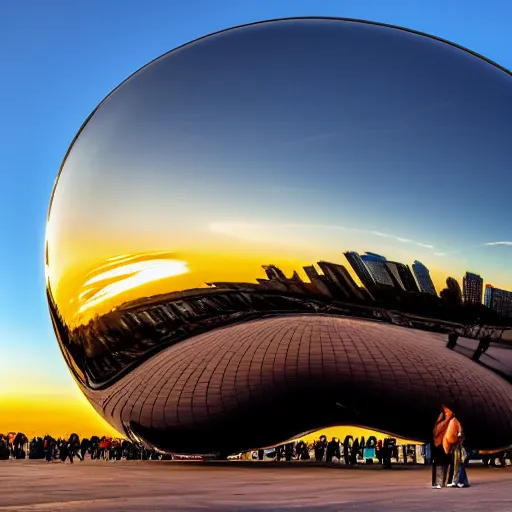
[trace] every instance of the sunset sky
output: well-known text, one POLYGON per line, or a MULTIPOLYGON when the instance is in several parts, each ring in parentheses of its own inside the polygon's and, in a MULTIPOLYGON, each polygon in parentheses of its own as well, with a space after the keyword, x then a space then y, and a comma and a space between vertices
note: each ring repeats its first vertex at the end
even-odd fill
MULTIPOLYGON (((471 63, 462 64, 456 77, 450 57, 410 61, 408 76, 399 76, 404 61, 396 55, 360 71, 359 81, 341 80, 338 66, 328 70, 314 59, 314 45, 289 41, 311 68, 305 77, 300 63, 285 70, 275 66, 281 50, 268 37, 268 60, 263 67, 253 65, 237 50, 226 47, 222 58, 206 52, 189 68, 186 50, 176 61, 166 90, 140 97, 144 79, 131 81, 122 91, 126 108, 108 102, 86 129, 67 162, 55 198, 47 234, 50 264, 46 271, 66 319, 79 321, 138 295, 203 286, 207 280, 251 281, 264 275, 260 264, 277 263, 287 274, 320 259, 344 263, 343 250, 371 251, 410 265, 417 258, 429 268, 438 292, 449 274, 460 281, 465 270, 477 272, 494 285, 512 290, 512 210, 507 207, 510 199, 509 146, 512 94, 499 79, 484 86, 471 73, 471 63), (284 88, 292 76, 301 77, 301 87, 322 83, 308 105, 300 95, 300 88, 284 88), (394 87, 381 76, 417 84, 420 76, 424 87, 394 87), (363 109, 358 94, 367 98, 363 109), (237 74, 229 75, 235 61, 237 74)), ((109 91, 145 63, 183 43, 220 29, 261 19, 316 14, 370 19, 409 27, 456 41, 511 69, 510 38, 503 14, 505 3, 483 14, 477 2, 464 2, 465 18, 461 25, 459 10, 436 0, 423 8, 407 2, 294 2, 246 4, 235 2, 196 2, 202 15, 167 3, 111 2, 109 12, 96 0, 73 9, 67 2, 19 2, 8 4, 9 28, 0 31, 0 42, 19 41, 6 56, 6 94, 0 95, 0 103, 9 123, 2 123, 4 198, 0 205, 6 226, 0 257, 0 431, 21 430, 28 434, 114 432, 93 411, 74 384, 61 355, 47 313, 44 290, 44 248, 46 212, 53 184, 65 151, 84 120, 109 91)), ((345 49, 339 57, 353 63, 370 50, 359 44, 357 57, 345 49)))

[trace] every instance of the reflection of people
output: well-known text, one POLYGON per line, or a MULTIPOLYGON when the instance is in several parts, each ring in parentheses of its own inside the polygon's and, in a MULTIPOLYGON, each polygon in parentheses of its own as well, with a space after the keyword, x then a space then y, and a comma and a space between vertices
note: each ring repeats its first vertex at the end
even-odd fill
POLYGON ((472 357, 472 360, 477 361, 478 361, 482 354, 486 352, 489 348, 492 340, 492 338, 490 335, 486 335, 479 340, 479 344, 472 357))
POLYGON ((459 335, 457 332, 453 332, 448 335, 448 341, 446 347, 447 348, 452 349, 456 346, 459 335))

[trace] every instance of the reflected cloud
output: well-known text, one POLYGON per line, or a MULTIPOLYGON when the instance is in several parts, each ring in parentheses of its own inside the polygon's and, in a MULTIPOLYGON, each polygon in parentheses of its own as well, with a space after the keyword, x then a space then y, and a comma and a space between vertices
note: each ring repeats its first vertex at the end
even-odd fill
POLYGON ((187 262, 166 257, 170 253, 161 251, 150 255, 125 255, 109 258, 105 264, 96 269, 93 276, 84 283, 83 290, 78 297, 81 304, 76 314, 81 314, 98 304, 130 290, 155 281, 183 274, 189 272, 187 262))
POLYGON ((453 255, 462 253, 466 254, 470 252, 476 251, 484 247, 495 247, 502 246, 507 247, 512 246, 512 241, 498 241, 496 242, 490 242, 477 245, 456 250, 445 252, 435 252, 434 255, 437 256, 453 255))
MULTIPOLYGON (((417 246, 432 250, 434 249, 434 245, 416 241, 408 238, 393 235, 377 231, 360 229, 338 225, 298 223, 268 224, 262 224, 246 222, 214 222, 209 225, 209 230, 213 232, 230 236, 245 240, 256 241, 271 241, 279 230, 284 232, 289 229, 309 230, 311 232, 321 230, 343 231, 369 235, 377 236, 408 244, 413 244, 417 246)), ((441 255, 446 253, 436 253, 436 255, 441 255)))
MULTIPOLYGON (((433 245, 415 241, 411 239, 393 235, 376 231, 371 231, 370 233, 374 235, 395 240, 404 243, 409 243, 422 247, 430 249, 434 249, 433 245)), ((360 231, 363 232, 365 231, 360 231)))
POLYGON ((262 241, 268 240, 269 235, 268 230, 268 226, 244 222, 233 221, 235 222, 214 222, 209 225, 210 232, 231 236, 245 240, 262 241))

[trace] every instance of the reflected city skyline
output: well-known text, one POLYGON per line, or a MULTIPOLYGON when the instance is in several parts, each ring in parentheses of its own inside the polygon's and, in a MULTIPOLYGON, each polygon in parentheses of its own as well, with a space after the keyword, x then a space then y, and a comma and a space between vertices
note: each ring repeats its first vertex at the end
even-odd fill
MULTIPOLYGON (((487 283, 479 274, 467 271, 461 279, 449 276, 441 283, 434 284, 430 271, 424 264, 415 259, 411 264, 388 260, 385 256, 368 251, 361 254, 355 251, 344 251, 342 262, 329 262, 322 260, 292 270, 289 279, 279 266, 271 263, 257 265, 260 271, 245 281, 214 280, 200 283, 196 288, 242 286, 252 287, 258 284, 263 289, 266 281, 280 281, 284 283, 294 283, 300 287, 300 292, 351 302, 392 307, 393 303, 386 304, 385 292, 429 294, 453 303, 483 305, 497 315, 482 310, 484 316, 489 313, 488 318, 505 325, 512 314, 512 292, 487 283)), ((73 301, 74 311, 67 320, 70 326, 86 323, 92 317, 105 314, 130 302, 129 295, 145 297, 160 296, 185 292, 189 289, 176 289, 175 285, 166 289, 170 279, 190 273, 189 263, 175 258, 167 250, 152 253, 126 254, 112 257, 87 274, 76 301, 73 301), (149 291, 156 286, 160 293, 153 294, 143 293, 139 290, 149 291)), ((61 308, 61 313, 66 312, 66 308, 61 308)), ((243 274, 248 276, 250 268, 243 274)), ((232 269, 225 269, 224 275, 232 269)))
POLYGON ((477 274, 467 272, 460 281, 448 275, 443 289, 437 292, 427 267, 417 260, 411 265, 389 260, 384 256, 368 251, 362 254, 352 251, 344 252, 344 263, 319 260, 287 276, 279 266, 270 263, 259 266, 265 277, 255 277, 250 281, 211 281, 198 288, 168 291, 153 295, 138 294, 135 300, 121 301, 120 288, 130 292, 143 285, 154 285, 153 281, 189 273, 186 262, 168 259, 169 254, 163 251, 155 254, 122 255, 112 258, 87 277, 85 286, 98 285, 81 293, 75 323, 65 321, 49 287, 48 292, 52 315, 69 361, 80 381, 88 386, 103 386, 113 378, 120 378, 127 369, 169 346, 207 331, 235 323, 284 314, 325 314, 375 319, 430 331, 449 333, 466 325, 479 324, 491 327, 512 327, 512 292, 498 289, 487 283, 477 274), (116 303, 99 314, 94 307, 116 303), (138 278, 148 277, 147 283, 138 278))

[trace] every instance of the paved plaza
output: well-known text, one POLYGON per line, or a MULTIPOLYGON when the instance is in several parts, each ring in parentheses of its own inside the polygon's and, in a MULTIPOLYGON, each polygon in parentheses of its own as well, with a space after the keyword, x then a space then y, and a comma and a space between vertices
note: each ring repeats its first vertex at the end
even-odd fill
POLYGON ((430 472, 427 466, 396 466, 390 470, 384 470, 379 467, 360 467, 353 469, 342 467, 323 467, 310 463, 234 462, 205 463, 150 461, 123 461, 119 462, 89 461, 72 465, 56 462, 48 464, 43 461, 0 461, 0 512, 68 512, 89 511, 93 512, 170 511, 254 511, 259 510, 348 511, 352 510, 375 511, 488 511, 512 511, 512 467, 504 468, 470 467, 468 472, 472 487, 467 489, 447 489, 434 490, 429 487, 430 472))

